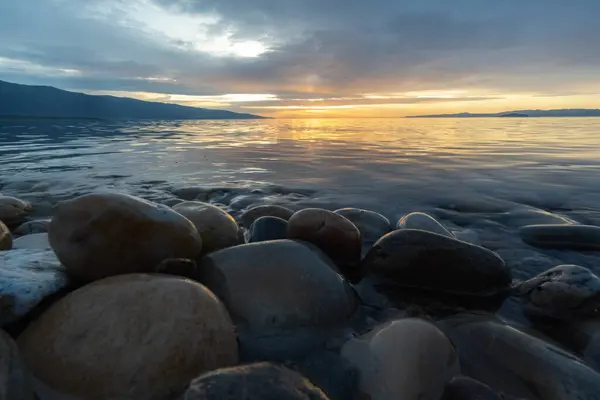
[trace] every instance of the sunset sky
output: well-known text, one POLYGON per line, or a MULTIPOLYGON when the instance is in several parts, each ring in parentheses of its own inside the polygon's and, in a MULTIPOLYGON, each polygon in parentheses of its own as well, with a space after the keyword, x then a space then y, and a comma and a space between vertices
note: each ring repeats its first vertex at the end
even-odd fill
POLYGON ((391 117, 420 114, 463 112, 496 112, 515 109, 550 108, 600 108, 600 0, 206 0, 0 0, 0 79, 18 83, 47 85, 94 94, 106 94, 209 108, 219 108, 279 117, 391 117))

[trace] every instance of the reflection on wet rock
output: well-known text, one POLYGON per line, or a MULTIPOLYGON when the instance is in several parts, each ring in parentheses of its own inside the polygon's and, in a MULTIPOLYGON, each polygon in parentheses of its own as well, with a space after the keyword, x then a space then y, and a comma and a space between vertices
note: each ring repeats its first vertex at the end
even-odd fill
POLYGON ((287 237, 287 228, 288 224, 286 220, 277 217, 265 216, 255 220, 250 227, 248 234, 248 243, 260 242, 262 241, 284 239, 287 237))
POLYGON ((18 349, 16 344, 10 336, 5 332, 0 329, 0 399, 5 400, 33 400, 36 398, 31 386, 30 378, 25 370, 19 355, 18 349))
POLYGON ((0 222, 0 251, 5 250, 9 250, 12 248, 13 240, 11 233, 6 225, 1 221, 0 222))
POLYGON ((3 221, 6 225, 10 226, 18 223, 28 215, 32 208, 30 204, 27 202, 14 197, 4 196, 0 196, 0 221, 3 221))
POLYGON ((585 225, 532 225, 523 227, 519 231, 523 242, 535 247, 558 249, 585 250, 591 250, 600 251, 600 227, 585 225))
POLYGON ((270 363, 259 363, 220 369, 205 374, 193 380, 185 393, 184 400, 324 400, 328 400, 327 396, 318 388, 300 374, 282 366, 270 363))
POLYGON ((382 215, 376 212, 368 210, 353 208, 345 208, 334 211, 335 213, 343 216, 349 220, 359 229, 363 244, 363 249, 369 249, 378 239, 391 231, 390 221, 382 215))
POLYGON ((407 215, 403 217, 398 221, 397 225, 397 229, 412 229, 421 230, 441 235, 452 238, 455 236, 450 232, 434 218, 427 214, 419 212, 415 212, 407 215))
POLYGON ((600 316, 600 279, 588 269, 577 265, 561 265, 550 269, 536 276, 521 284, 519 288, 519 294, 528 312, 536 315, 550 317, 564 320, 579 319, 600 316))
POLYGON ((13 249, 52 249, 49 242, 48 233, 39 233, 37 234, 32 234, 23 236, 16 238, 13 242, 13 249))
POLYGON ((456 351, 449 339, 433 324, 424 320, 408 318, 399 320, 378 327, 360 337, 351 339, 342 347, 342 355, 352 362, 359 371, 359 387, 365 398, 376 400, 437 400, 441 398, 445 383, 460 372, 456 351))
POLYGON ((551 400, 596 399, 600 391, 600 375, 574 356, 543 340, 525 333, 492 318, 482 315, 472 315, 467 314, 451 317, 439 323, 440 326, 458 348, 462 372, 466 375, 478 380, 505 394, 521 398, 551 400))
POLYGON ((207 253, 238 244, 238 226, 233 217, 226 212, 213 205, 196 201, 185 201, 174 206, 173 210, 179 213, 190 220, 196 228, 202 239, 203 252, 207 253))
POLYGON ((185 217, 165 206, 152 203, 132 196, 108 193, 102 193, 85 195, 62 203, 57 207, 56 213, 50 224, 49 239, 53 249, 69 273, 80 279, 89 281, 113 275, 136 272, 151 272, 159 262, 167 258, 195 258, 200 254, 202 246, 201 238, 193 224, 185 217))
POLYGON ((14 249, 9 251, 0 252, 0 325, 2 326, 15 321, 24 316, 29 312, 45 298, 59 291, 68 284, 68 278, 65 270, 51 250, 14 249))
POLYGON ((336 268, 326 256, 312 245, 286 240, 277 240, 242 245, 218 251, 207 255, 198 266, 197 280, 203 283, 223 301, 239 330, 241 348, 248 354, 283 356, 290 353, 299 354, 321 342, 330 330, 336 330, 345 326, 356 306, 352 291, 343 277, 336 272, 336 268))
POLYGON ((434 233, 418 230, 403 229, 395 231, 383 237, 376 243, 363 260, 362 267, 366 275, 373 275, 399 286, 425 289, 450 293, 491 296, 506 291, 511 285, 511 274, 500 257, 487 249, 434 233))
POLYGON ((344 273, 352 274, 360 262, 362 245, 360 232, 354 224, 344 217, 327 210, 314 208, 307 208, 297 212, 289 219, 288 223, 287 236, 291 239, 307 241, 314 244, 326 253, 344 273))
POLYGON ((288 221, 295 212, 283 206, 273 205, 259 205, 251 208, 243 213, 241 217, 241 220, 244 227, 249 228, 255 220, 261 217, 268 216, 277 217, 282 219, 288 221))
POLYGON ((26 222, 22 224, 14 230, 14 234, 20 236, 39 233, 47 233, 49 228, 50 223, 51 219, 42 219, 36 220, 26 222))
POLYGON ((54 399, 53 394, 84 399, 160 399, 171 398, 183 393, 189 382, 201 373, 237 364, 238 356, 236 337, 229 315, 219 300, 202 285, 183 278, 161 275, 129 274, 100 280, 83 287, 54 303, 41 317, 30 324, 18 340, 23 360, 36 379, 36 391, 42 400, 54 399))

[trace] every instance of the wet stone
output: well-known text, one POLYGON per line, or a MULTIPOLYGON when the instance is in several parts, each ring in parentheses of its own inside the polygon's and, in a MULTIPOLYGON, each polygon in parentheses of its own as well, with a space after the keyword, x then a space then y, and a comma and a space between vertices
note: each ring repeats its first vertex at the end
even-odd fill
POLYGON ((315 245, 325 252, 344 273, 351 275, 357 270, 358 263, 360 262, 362 245, 360 232, 354 224, 343 216, 324 209, 308 208, 297 212, 288 221, 287 237, 291 239, 307 241, 315 245))
POLYGON ((424 320, 413 318, 406 318, 377 327, 360 337, 351 339, 342 347, 341 354, 356 366, 359 372, 359 389, 364 398, 376 400, 418 399, 427 400, 437 400, 441 398, 446 382, 454 376, 460 373, 456 351, 449 339, 433 324, 424 320))
POLYGON ((272 240, 285 239, 287 236, 287 221, 277 217, 266 216, 256 219, 252 224, 248 233, 248 242, 251 243, 272 240))
POLYGON ((287 208, 282 206, 274 205, 262 205, 253 207, 243 213, 241 217, 242 225, 247 228, 250 227, 255 220, 261 217, 268 216, 281 218, 287 222, 295 212, 287 208))
POLYGON ((185 278, 155 274, 129 274, 98 280, 71 293, 54 303, 19 336, 18 343, 23 361, 35 379, 35 388, 42 400, 69 398, 84 399, 171 399, 183 394, 190 381, 202 373, 238 364, 238 352, 235 332, 229 316, 222 304, 209 290, 197 283, 185 278))
POLYGON ((362 267, 365 274, 375 276, 383 281, 399 286, 466 295, 492 296, 507 291, 511 284, 511 274, 500 257, 487 249, 441 235, 420 230, 403 229, 395 231, 383 237, 376 243, 363 260, 362 267))
POLYGON ((30 204, 27 202, 14 197, 4 196, 0 196, 0 221, 2 221, 9 226, 20 223, 30 212, 32 208, 30 204))
POLYGON ((199 264, 196 280, 204 284, 223 301, 237 327, 242 351, 246 357, 281 357, 301 355, 324 342, 331 334, 345 328, 350 317, 356 308, 356 301, 349 285, 326 256, 313 245, 287 240, 276 240, 242 245, 218 251, 205 256, 199 264))
POLYGON ((454 235, 434 218, 427 214, 419 212, 414 212, 402 217, 397 224, 397 229, 406 229, 421 230, 442 235, 447 237, 454 238, 454 235))
POLYGON ((22 362, 20 358, 16 343, 13 340, 6 332, 0 330, 0 399, 5 400, 34 400, 36 397, 31 387, 30 379, 25 370, 22 362))
POLYGON ((8 251, 0 252, 0 326, 11 323, 23 317, 37 306, 45 298, 66 287, 69 281, 65 270, 51 250, 16 249, 8 251))
POLYGON ((184 400, 328 400, 327 396, 318 388, 300 374, 284 367, 274 364, 264 362, 221 369, 207 373, 193 380, 185 393, 184 400))
POLYGON ((563 320, 581 319, 600 316, 600 278, 594 274, 587 268, 575 265, 561 265, 550 269, 522 283, 519 287, 519 294, 523 302, 526 311, 535 316, 551 317, 563 320))
POLYGON ((585 250, 600 251, 600 227, 585 225, 531 225, 520 228, 519 232, 523 242, 535 247, 544 248, 572 250, 585 250))
POLYGON ((49 240, 60 261, 73 276, 84 281, 91 281, 114 275, 138 272, 152 272, 161 261, 167 258, 185 258, 194 259, 201 254, 202 240, 195 226, 185 217, 166 206, 153 203, 132 196, 110 193, 97 193, 82 196, 60 203, 50 225, 49 240))
POLYGON ((343 208, 333 212, 337 214, 343 216, 353 223, 357 227, 360 232, 363 245, 363 251, 371 247, 378 239, 391 231, 390 221, 384 216, 376 212, 368 210, 353 208, 343 208))
POLYGON ((502 394, 495 391, 487 385, 468 377, 461 376, 454 378, 446 384, 443 396, 441 400, 517 400, 517 399, 509 396, 507 397, 502 394))
POLYGON ((196 201, 185 201, 174 206, 173 210, 179 213, 190 220, 196 228, 202 239, 203 252, 207 253, 238 244, 238 225, 233 217, 218 207, 210 204, 196 201))

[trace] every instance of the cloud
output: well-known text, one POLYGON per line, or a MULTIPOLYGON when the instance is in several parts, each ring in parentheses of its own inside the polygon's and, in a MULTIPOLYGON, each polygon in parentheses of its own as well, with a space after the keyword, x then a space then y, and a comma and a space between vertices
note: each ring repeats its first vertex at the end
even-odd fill
MULTIPOLYGON (((74 90, 136 92, 198 96, 221 96, 232 93, 270 94, 276 97, 264 101, 263 106, 303 106, 311 98, 322 98, 330 105, 377 103, 374 99, 364 102, 364 95, 370 93, 401 93, 429 90, 462 90, 470 93, 454 100, 484 101, 510 93, 529 93, 533 96, 560 96, 565 93, 600 92, 596 77, 600 71, 600 47, 596 44, 600 31, 595 16, 600 15, 600 3, 595 0, 514 0, 496 1, 464 0, 328 0, 93 0, 86 2, 75 0, 23 0, 0 4, 0 78, 25 83, 48 84, 74 90)), ((395 104, 424 102, 420 99, 386 99, 395 104)), ((250 103, 222 102, 242 108, 250 103)))

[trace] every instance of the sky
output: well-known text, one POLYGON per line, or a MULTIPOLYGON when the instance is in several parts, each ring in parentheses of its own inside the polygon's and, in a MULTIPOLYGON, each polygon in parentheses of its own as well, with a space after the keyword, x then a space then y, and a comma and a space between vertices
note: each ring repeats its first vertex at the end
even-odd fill
POLYGON ((432 113, 477 112, 496 112, 519 109, 600 108, 600 0, 25 0, 4 0, 0 2, 0 79, 17 83, 46 85, 93 94, 105 94, 208 108, 219 108, 277 117, 397 117, 432 113))

